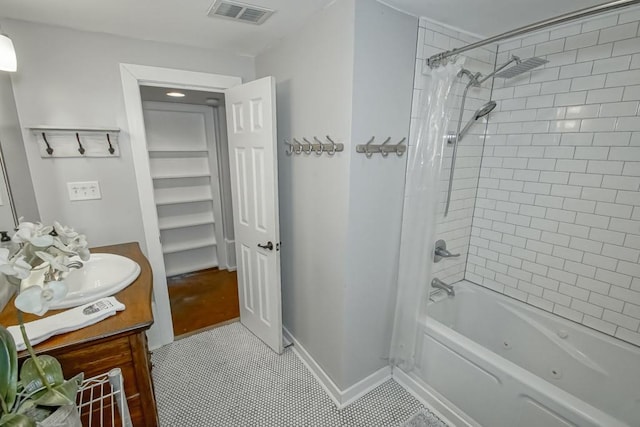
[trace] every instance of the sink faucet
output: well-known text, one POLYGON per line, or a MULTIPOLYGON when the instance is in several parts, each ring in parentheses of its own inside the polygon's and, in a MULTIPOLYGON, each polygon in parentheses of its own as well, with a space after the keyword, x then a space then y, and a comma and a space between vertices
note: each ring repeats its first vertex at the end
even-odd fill
POLYGON ((438 278, 434 278, 431 283, 432 288, 441 289, 447 292, 448 296, 452 297, 455 296, 455 292, 452 285, 449 285, 443 282, 439 279, 438 278))

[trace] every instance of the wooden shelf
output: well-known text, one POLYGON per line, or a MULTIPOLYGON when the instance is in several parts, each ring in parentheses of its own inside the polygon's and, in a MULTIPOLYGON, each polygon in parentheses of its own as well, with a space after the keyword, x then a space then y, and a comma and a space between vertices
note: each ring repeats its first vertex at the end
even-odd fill
POLYGON ((183 173, 159 174, 152 174, 152 179, 173 179, 190 178, 209 177, 211 176, 209 172, 195 172, 191 173, 185 172, 183 173))
POLYGON ((152 148, 148 148, 148 152, 153 153, 200 153, 207 154, 208 150, 205 148, 199 149, 201 148, 195 149, 172 149, 160 148, 156 149, 152 148))
POLYGON ((213 199, 210 187, 206 186, 197 186, 193 187, 184 187, 160 188, 155 190, 155 199, 156 205, 164 205, 171 204, 188 203, 204 201, 212 201, 213 199))
POLYGON ((162 245, 163 254, 168 254, 206 247, 211 246, 216 246, 217 242, 216 242, 215 238, 208 238, 210 239, 194 240, 181 243, 177 243, 162 245))
POLYGON ((205 213, 167 217, 158 219, 160 230, 164 230, 188 227, 200 225, 213 224, 215 223, 213 212, 207 212, 205 213))

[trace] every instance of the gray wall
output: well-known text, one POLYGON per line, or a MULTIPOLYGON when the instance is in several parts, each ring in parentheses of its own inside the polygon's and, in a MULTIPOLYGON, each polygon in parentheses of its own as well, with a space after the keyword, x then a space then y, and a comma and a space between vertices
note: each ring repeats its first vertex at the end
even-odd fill
MULTIPOLYGON (((29 172, 24 144, 15 104, 14 94, 9 74, 0 72, 0 142, 5 159, 6 167, 18 217, 22 216, 28 221, 36 221, 40 218, 37 207, 33 185, 29 172)), ((2 200, 8 206, 8 200, 2 200)))
POLYGON ((308 351, 339 387, 345 386, 342 368, 342 354, 344 350, 344 321, 345 275, 348 198, 348 167, 352 148, 350 140, 353 61, 354 0, 344 0, 336 3, 320 12, 299 30, 272 49, 256 58, 257 76, 275 75, 277 85, 278 149, 280 213, 282 248, 282 274, 283 320, 285 326, 308 351), (330 134, 336 141, 345 143, 345 151, 334 156, 285 156, 282 140, 286 138, 322 136, 330 134))
POLYGON ((258 76, 274 75, 277 80, 279 142, 286 138, 331 135, 345 144, 345 151, 333 157, 298 156, 286 157, 283 144, 279 150, 283 292, 283 315, 285 325, 339 387, 343 390, 388 364, 388 355, 395 296, 400 224, 406 157, 372 158, 355 153, 355 145, 365 142, 372 136, 382 137, 391 136, 397 141, 408 135, 418 20, 369 0, 346 0, 335 3, 320 13, 301 30, 256 59, 258 76))
MULTIPOLYGON (((345 305, 345 383, 352 384, 387 365, 395 306, 398 259, 403 202, 405 173, 407 156, 390 155, 386 158, 376 155, 369 159, 362 154, 351 155, 349 167, 350 178, 347 255, 346 261, 347 281, 345 305)), ((352 145, 361 144, 376 136, 376 142, 381 143, 388 136, 393 137, 388 144, 396 143, 409 134, 418 25, 418 19, 371 0, 356 0, 352 124, 352 145)))
POLYGON ((57 27, 12 20, 2 20, 3 29, 11 36, 18 54, 19 70, 12 78, 17 108, 23 130, 23 136, 39 209, 44 222, 59 220, 69 224, 87 235, 92 246, 144 240, 140 210, 123 101, 119 67, 120 62, 242 76, 245 81, 254 78, 254 62, 252 58, 181 46, 137 40, 102 34, 77 31, 57 27), (34 136, 23 127, 34 125, 116 127, 121 128, 120 140, 121 158, 103 158, 41 159, 34 136), (102 193, 102 200, 78 202, 69 202, 66 190, 66 181, 99 180, 102 193))

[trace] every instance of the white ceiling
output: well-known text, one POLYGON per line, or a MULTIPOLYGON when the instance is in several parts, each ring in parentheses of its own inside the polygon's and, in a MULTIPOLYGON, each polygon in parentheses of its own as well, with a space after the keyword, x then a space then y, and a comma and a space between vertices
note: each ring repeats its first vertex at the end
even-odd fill
POLYGON ((165 42, 211 49, 216 49, 254 56, 275 41, 296 30, 313 14, 332 2, 332 0, 245 0, 241 2, 277 10, 263 25, 255 25, 218 18, 210 18, 206 14, 214 0, 0 0, 0 16, 10 18, 61 26, 80 30, 114 34, 139 39, 165 42))
MULTIPOLYGON (((217 49, 255 56, 277 40, 299 29, 309 17, 335 0, 245 0, 244 2, 277 10, 274 14, 261 26, 207 17, 206 13, 214 0, 1 0, 0 16, 67 27, 81 30, 106 33, 146 40, 150 40, 211 49, 217 49)), ((480 35, 490 36, 559 14, 606 2, 602 0, 382 0, 382 2, 415 15, 422 16, 480 35)))

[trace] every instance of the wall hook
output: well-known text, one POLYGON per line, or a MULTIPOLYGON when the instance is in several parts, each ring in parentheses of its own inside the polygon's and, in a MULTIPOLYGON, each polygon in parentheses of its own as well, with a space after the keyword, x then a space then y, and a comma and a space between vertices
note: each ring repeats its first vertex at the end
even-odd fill
POLYGON ((295 154, 301 154, 303 149, 303 144, 299 142, 296 138, 293 138, 293 143, 294 141, 295 146, 294 150, 293 150, 295 154))
POLYGON ((365 156, 368 158, 370 158, 373 156, 373 152, 368 150, 371 144, 372 144, 375 139, 375 136, 374 136, 365 144, 364 149, 365 156))
POLYGON ((106 136, 109 147, 108 152, 113 155, 115 152, 115 150, 112 145, 111 142, 110 137, 108 132, 106 135, 106 136))
POLYGON ((330 137, 329 135, 326 135, 326 139, 332 144, 332 148, 327 153, 331 156, 335 155, 336 151, 337 145, 330 137))
POLYGON ((83 155, 84 155, 85 151, 84 147, 82 145, 80 140, 79 133, 77 132, 75 133, 79 148, 78 147, 78 152, 83 155))
POLYGON ((315 136, 313 138, 314 142, 318 144, 318 150, 316 150, 316 154, 317 156, 321 156, 324 151, 324 146, 322 142, 315 136))
POLYGON ((391 137, 388 137, 380 146, 380 152, 383 157, 387 157, 389 153, 385 148, 384 146, 391 140, 391 137))
POLYGON ((287 156, 291 156, 294 152, 294 144, 285 139, 284 142, 288 147, 287 148, 285 151, 285 153, 287 156))
POLYGON ((49 155, 52 155, 54 151, 52 147, 50 145, 46 137, 46 136, 45 132, 42 132, 42 137, 46 145, 47 146, 46 151, 49 155))
POLYGON ((313 151, 312 143, 305 137, 303 137, 303 141, 307 144, 307 149, 303 152, 308 155, 313 151))
POLYGON ((406 137, 404 137, 395 145, 396 149, 396 154, 400 157, 402 156, 405 150, 400 148, 405 140, 406 140, 406 137))

